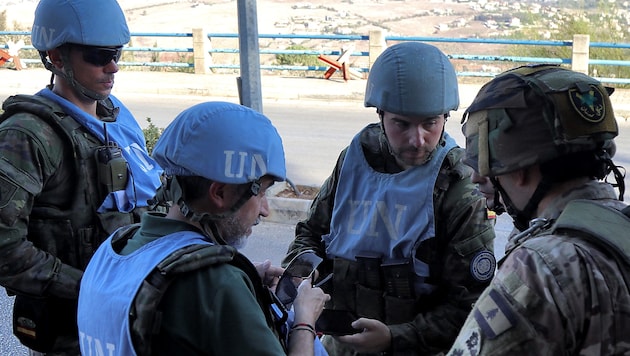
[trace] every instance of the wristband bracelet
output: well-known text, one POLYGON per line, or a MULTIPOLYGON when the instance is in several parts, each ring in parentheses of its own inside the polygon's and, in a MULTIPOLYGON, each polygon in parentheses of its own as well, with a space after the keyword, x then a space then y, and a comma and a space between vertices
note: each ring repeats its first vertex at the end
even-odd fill
POLYGON ((307 323, 296 323, 291 327, 292 331, 293 329, 297 329, 299 327, 303 327, 307 328, 312 331, 315 332, 315 328, 311 325, 307 323))
POLYGON ((314 339, 317 335, 315 331, 310 329, 310 328, 305 327, 302 326, 298 327, 292 327, 289 333, 289 335, 296 331, 306 331, 310 332, 313 335, 314 339))

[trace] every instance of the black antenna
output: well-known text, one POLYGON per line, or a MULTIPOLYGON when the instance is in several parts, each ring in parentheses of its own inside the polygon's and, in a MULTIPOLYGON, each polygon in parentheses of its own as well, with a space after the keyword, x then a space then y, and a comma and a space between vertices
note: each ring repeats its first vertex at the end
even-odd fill
POLYGON ((105 145, 108 146, 110 145, 110 143, 107 130, 107 126, 105 122, 103 124, 104 137, 105 145))

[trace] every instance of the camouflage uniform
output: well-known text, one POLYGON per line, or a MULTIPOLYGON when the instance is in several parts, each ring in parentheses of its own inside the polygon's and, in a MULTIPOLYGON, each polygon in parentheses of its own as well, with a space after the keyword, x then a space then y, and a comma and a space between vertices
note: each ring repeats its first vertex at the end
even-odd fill
MULTIPOLYGON (((73 137, 81 137, 86 152, 78 153, 60 127, 54 126, 38 116, 28 112, 17 112, 0 123, 0 187, 0 283, 11 294, 17 294, 15 305, 23 306, 28 310, 46 310, 51 313, 48 328, 67 336, 57 340, 55 350, 69 349, 71 353, 78 353, 76 326, 76 305, 82 271, 99 244, 118 227, 138 221, 141 213, 147 208, 137 208, 131 213, 108 212, 101 214, 94 213, 105 197, 99 194, 97 173, 93 150, 103 144, 77 122, 73 137), (77 172, 77 166, 83 167, 77 172)), ((103 120, 115 120, 115 111, 104 102, 98 104, 98 112, 104 116, 103 120)), ((6 100, 5 108, 16 101, 6 100)), ((45 332, 38 329, 40 336, 45 332)))
POLYGON ((619 201, 611 184, 598 181, 613 172, 623 197, 623 176, 612 161, 615 137, 618 131, 609 97, 611 90, 589 76, 551 65, 532 65, 513 69, 498 76, 483 87, 465 114, 466 162, 484 176, 490 176, 518 230, 510 236, 504 257, 490 286, 475 304, 449 355, 617 355, 630 353, 630 293, 628 284, 630 273, 630 244, 625 237, 630 226, 626 205, 619 201), (514 180, 501 180, 503 175, 514 173, 514 180), (525 186, 519 196, 515 181, 525 186), (515 204, 511 195, 517 196, 521 204, 515 204), (514 193, 506 194, 506 183, 514 193))
MULTIPOLYGON (((415 309, 407 317, 405 322, 389 325, 392 337, 391 353, 395 355, 418 354, 435 354, 448 348, 454 339, 465 317, 487 283, 475 280, 471 274, 472 259, 478 251, 493 251, 494 233, 491 220, 486 219, 485 199, 475 193, 475 187, 470 181, 470 171, 461 161, 464 151, 459 147, 449 151, 444 161, 433 192, 435 215, 436 237, 427 240, 418 250, 431 267, 431 278, 438 288, 432 295, 423 296, 417 301, 415 309)), ((296 236, 283 263, 285 265, 300 251, 311 249, 324 258, 326 254, 322 236, 329 233, 336 190, 341 167, 346 153, 346 149, 340 155, 333 173, 322 186, 310 209, 307 220, 297 223, 296 236)), ((366 160, 375 171, 393 174, 402 171, 395 162, 379 124, 371 124, 361 134, 361 143, 366 160)), ((345 284, 345 290, 352 290, 357 276, 340 276, 336 272, 333 279, 336 291, 340 284, 345 284)), ((325 276, 332 271, 332 261, 326 258, 318 268, 320 276, 325 276)), ((349 350, 344 350, 338 345, 334 354, 355 354, 349 350)), ((333 302, 340 297, 333 289, 331 296, 333 302)), ((357 299, 355 303, 360 304, 362 300, 357 299)), ((363 307, 370 308, 370 304, 363 307)))
MULTIPOLYGON (((619 355, 630 353, 630 341, 627 328, 630 311, 630 293, 617 264, 609 255, 576 235, 549 235, 546 231, 547 227, 516 241, 513 235, 510 239, 506 254, 491 285, 476 303, 449 355, 504 355, 508 353, 519 355, 619 355)), ((581 199, 596 200, 598 204, 620 209, 626 205, 616 200, 611 185, 591 182, 564 196, 541 214, 541 218, 555 220, 570 200, 581 199)))

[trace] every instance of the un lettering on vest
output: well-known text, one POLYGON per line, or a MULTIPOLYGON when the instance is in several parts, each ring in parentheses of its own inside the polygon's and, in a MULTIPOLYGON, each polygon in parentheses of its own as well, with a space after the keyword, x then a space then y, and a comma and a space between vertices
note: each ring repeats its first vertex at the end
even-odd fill
POLYGON ((391 207, 384 201, 356 200, 349 201, 350 212, 347 227, 347 234, 360 235, 378 238, 381 231, 385 231, 391 240, 398 240, 400 236, 399 231, 405 213, 408 209, 407 205, 395 204, 391 207))
POLYGON ((150 172, 155 167, 152 163, 147 160, 147 154, 145 150, 136 143, 132 143, 132 144, 126 147, 125 148, 129 155, 134 155, 132 156, 137 158, 139 167, 145 172, 150 172))
POLYGON ((115 355, 116 347, 115 343, 109 342, 104 342, 104 341, 86 334, 83 332, 79 332, 80 340, 80 347, 82 355, 87 356, 111 356, 115 355))
POLYGON ((32 29, 32 41, 33 43, 42 42, 46 44, 46 48, 50 44, 54 34, 57 30, 53 28, 48 28, 40 26, 33 26, 32 29))
POLYGON ((247 162, 249 164, 249 178, 256 179, 265 175, 267 171, 265 160, 261 154, 251 154, 247 152, 241 152, 225 150, 224 152, 225 156, 225 172, 224 170, 225 177, 232 178, 240 178, 244 177, 247 162), (234 172, 234 166, 235 160, 238 160, 238 168, 234 172), (261 173, 256 174, 257 170, 261 173), (235 155, 239 157, 235 159, 235 155))

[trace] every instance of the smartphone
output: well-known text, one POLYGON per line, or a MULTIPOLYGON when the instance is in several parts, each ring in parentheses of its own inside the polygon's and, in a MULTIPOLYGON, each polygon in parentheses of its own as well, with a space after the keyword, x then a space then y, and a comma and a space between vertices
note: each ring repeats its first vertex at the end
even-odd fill
POLYGON ((329 335, 333 335, 337 336, 354 334, 362 332, 363 330, 352 328, 351 323, 358 319, 352 312, 343 310, 324 309, 320 316, 316 322, 315 328, 317 332, 329 335))

